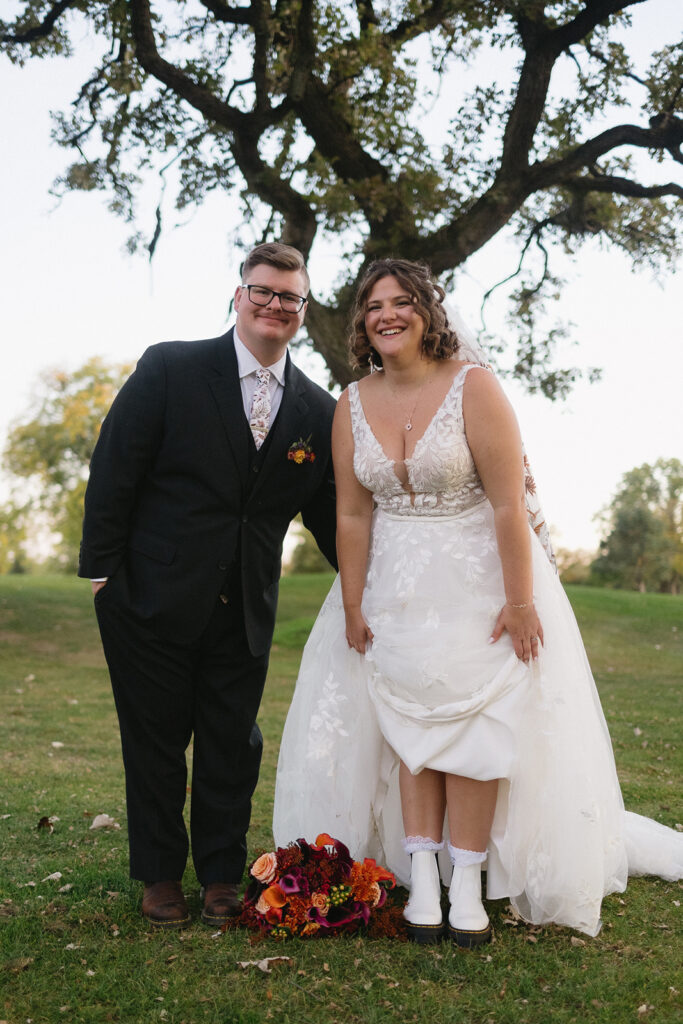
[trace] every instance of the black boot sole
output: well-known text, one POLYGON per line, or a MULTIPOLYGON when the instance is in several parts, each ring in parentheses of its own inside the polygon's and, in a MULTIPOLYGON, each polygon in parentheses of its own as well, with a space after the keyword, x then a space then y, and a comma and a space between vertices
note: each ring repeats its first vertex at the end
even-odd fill
POLYGON ((439 943, 443 940, 445 933, 444 922, 433 925, 423 924, 423 925, 406 922, 406 931, 408 939, 419 944, 435 944, 439 943))
POLYGON ((448 932, 450 939, 461 948, 470 949, 485 944, 491 941, 492 931, 490 924, 483 929, 474 931, 457 929, 449 925, 448 932))

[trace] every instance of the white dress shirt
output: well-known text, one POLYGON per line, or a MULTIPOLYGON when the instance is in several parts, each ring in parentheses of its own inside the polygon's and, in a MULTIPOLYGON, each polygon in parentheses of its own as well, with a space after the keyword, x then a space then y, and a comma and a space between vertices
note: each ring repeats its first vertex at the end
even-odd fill
POLYGON ((256 358, 240 340, 236 327, 233 334, 245 416, 249 421, 254 394, 257 384, 256 372, 260 369, 266 369, 270 371, 269 387, 271 403, 271 410, 270 425, 272 425, 281 403, 285 382, 286 353, 275 363, 267 367, 262 367, 256 358))

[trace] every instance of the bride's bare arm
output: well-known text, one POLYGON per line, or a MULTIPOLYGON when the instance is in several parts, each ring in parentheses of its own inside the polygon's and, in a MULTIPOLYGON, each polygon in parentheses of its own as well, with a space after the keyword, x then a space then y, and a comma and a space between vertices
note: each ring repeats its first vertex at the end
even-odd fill
POLYGON ((476 368, 468 372, 463 393, 463 410, 467 440, 488 498, 494 509, 496 535, 502 566, 506 602, 498 618, 492 637, 495 642, 506 629, 511 637, 517 656, 525 661, 538 656, 538 643, 543 641, 542 627, 533 604, 533 586, 530 535, 524 488, 522 445, 516 417, 496 378, 488 370, 476 368))
POLYGON ((373 504, 371 493, 358 482, 353 469, 354 446, 348 394, 345 390, 338 402, 332 429, 332 448, 337 496, 337 552, 346 622, 346 638, 350 646, 363 653, 372 634, 361 613, 361 603, 366 574, 373 504))

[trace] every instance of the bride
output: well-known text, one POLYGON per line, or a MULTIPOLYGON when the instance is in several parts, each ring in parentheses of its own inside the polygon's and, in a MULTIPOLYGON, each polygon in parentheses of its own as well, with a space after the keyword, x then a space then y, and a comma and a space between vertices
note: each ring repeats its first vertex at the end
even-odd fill
POLYGON ((338 495, 338 550, 340 571, 309 637, 282 741, 276 782, 274 833, 277 845, 327 831, 347 844, 354 858, 377 857, 411 888, 404 914, 409 936, 419 942, 438 941, 446 931, 459 946, 474 946, 491 938, 490 922, 482 902, 481 869, 485 863, 487 899, 508 898, 523 918, 535 924, 554 922, 596 935, 603 895, 625 889, 628 874, 655 873, 670 879, 683 877, 683 836, 653 821, 624 811, 608 732, 576 622, 555 570, 513 412, 497 381, 472 345, 450 328, 441 290, 423 264, 388 258, 372 264, 361 283, 355 304, 351 348, 357 366, 383 369, 350 386, 340 398, 333 427, 333 449, 338 495), (452 863, 447 921, 442 918, 440 881, 452 863))

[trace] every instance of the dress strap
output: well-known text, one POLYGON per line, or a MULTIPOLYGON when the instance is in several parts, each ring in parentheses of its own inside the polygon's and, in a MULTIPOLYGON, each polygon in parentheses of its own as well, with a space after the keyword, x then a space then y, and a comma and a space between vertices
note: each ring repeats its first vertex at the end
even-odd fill
POLYGON ((359 393, 358 385, 358 381, 353 381, 348 386, 348 392, 351 417, 352 430, 354 442, 357 446, 362 437, 365 420, 359 393))

